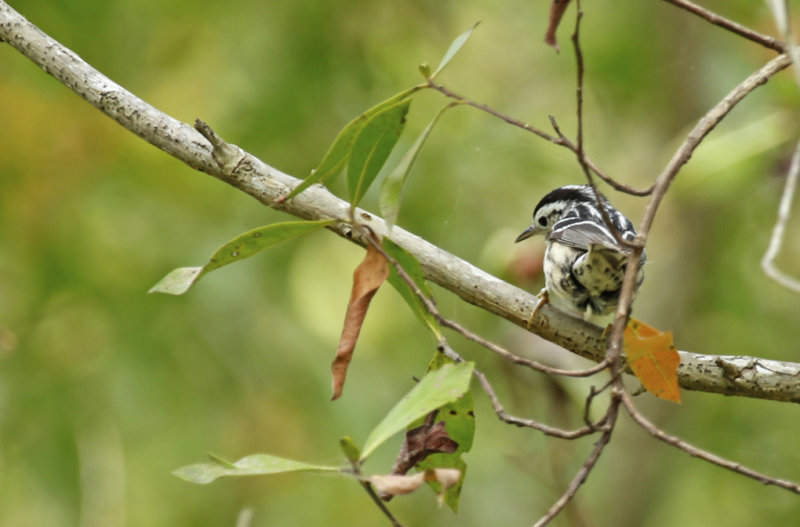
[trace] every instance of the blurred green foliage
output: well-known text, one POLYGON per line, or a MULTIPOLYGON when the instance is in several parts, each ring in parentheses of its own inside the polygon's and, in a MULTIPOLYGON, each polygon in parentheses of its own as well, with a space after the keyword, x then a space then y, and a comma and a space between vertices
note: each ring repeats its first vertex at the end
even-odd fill
MULTIPOLYGON (((0 525, 161 526, 233 526, 241 509, 252 508, 253 525, 383 525, 385 520, 359 487, 346 480, 298 474, 191 486, 169 473, 214 451, 232 459, 260 451, 326 465, 343 462, 337 441, 348 434, 358 443, 425 370, 435 344, 398 295, 387 287, 375 297, 340 401, 329 403, 329 369, 340 331, 353 271, 364 251, 323 231, 214 273, 183 297, 144 294, 170 268, 203 264, 214 249, 244 230, 288 218, 177 162, 126 132, 6 45, 0 47, 0 525)), ((15 9, 138 96, 181 120, 205 119, 219 134, 288 173, 303 177, 320 160, 341 126, 373 104, 419 81, 418 63, 436 63, 453 38, 480 19, 482 23, 439 80, 459 92, 545 129, 552 113, 566 134, 574 134, 574 62, 569 44, 574 8, 565 17, 559 56, 541 42, 547 25, 547 2, 435 1, 255 2, 80 0, 53 3, 18 0, 15 9)), ((785 72, 750 97, 712 133, 674 185, 657 219, 648 248, 648 276, 636 306, 637 317, 674 333, 681 350, 797 360, 799 298, 764 278, 757 264, 767 245, 791 148, 798 134, 798 87, 785 72)), ((599 2, 585 4, 583 42, 586 65, 586 146, 591 157, 609 173, 640 188, 653 180, 696 118, 772 54, 661 2, 599 2)), ((523 279, 510 264, 538 246, 512 244, 541 194, 555 186, 581 180, 580 168, 569 153, 469 108, 458 108, 444 115, 416 162, 398 224, 506 279, 538 291, 542 278, 523 279)), ((798 497, 714 468, 655 442, 623 419, 611 445, 575 502, 554 525, 664 526, 783 525, 800 514, 798 497)), ((437 507, 430 493, 397 498, 390 506, 408 525, 528 525, 552 503, 588 453, 592 439, 566 443, 500 424, 482 394, 476 393, 477 430, 458 517, 437 507)), ((641 404, 666 430, 775 476, 800 480, 796 443, 800 430, 796 405, 687 393, 680 407, 642 397, 641 404)), ((553 380, 518 370, 454 337, 453 345, 489 374, 509 411, 566 426, 578 424, 587 380, 553 380)), ((435 288, 441 311, 519 352, 570 367, 579 360, 435 288)), ((764 2, 708 0, 708 6, 768 34, 774 29, 764 2)), ((399 150, 407 149, 443 102, 436 93, 415 100, 399 150)), ((793 220, 780 266, 800 275, 799 221, 793 220)), ((387 473, 400 440, 380 449, 364 470, 387 473)), ((636 219, 645 201, 614 194, 612 200, 636 219)), ((362 204, 376 211, 377 192, 372 191, 362 204)), ((343 195, 343 177, 331 189, 343 195)))

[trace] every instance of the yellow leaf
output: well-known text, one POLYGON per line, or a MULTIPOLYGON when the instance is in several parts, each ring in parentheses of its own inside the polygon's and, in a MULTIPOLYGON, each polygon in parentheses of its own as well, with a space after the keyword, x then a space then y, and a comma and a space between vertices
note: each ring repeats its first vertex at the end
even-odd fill
POLYGON ((680 357, 674 346, 671 332, 662 332, 637 320, 631 319, 625 329, 624 336, 625 353, 632 371, 648 391, 661 398, 680 403, 680 394, 677 375, 677 370, 680 363, 680 357))

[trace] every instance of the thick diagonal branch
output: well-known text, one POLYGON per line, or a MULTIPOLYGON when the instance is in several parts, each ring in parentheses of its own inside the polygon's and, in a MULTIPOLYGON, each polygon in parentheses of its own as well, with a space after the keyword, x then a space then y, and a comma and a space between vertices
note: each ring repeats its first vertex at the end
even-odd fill
MULTIPOLYGON (((282 203, 276 201, 299 184, 299 180, 279 171, 237 147, 226 143, 217 137, 213 146, 206 137, 189 125, 168 116, 116 84, 52 38, 42 32, 4 2, 0 1, 0 38, 124 127, 170 155, 245 192, 266 205, 304 219, 348 218, 350 204, 336 197, 320 186, 313 186, 295 198, 282 203)), ((528 318, 538 301, 536 297, 489 274, 411 233, 396 227, 389 234, 382 219, 359 209, 355 216, 379 235, 386 235, 410 252, 419 260, 428 279, 453 292, 463 299, 523 327, 528 326, 528 318)), ((686 389, 783 401, 800 402, 800 364, 779 362, 753 357, 718 356, 681 352, 680 383, 686 389)), ((606 348, 602 328, 572 317, 546 304, 529 326, 534 333, 575 353, 595 361, 602 360, 606 348)), ((346 223, 342 222, 331 228, 338 234, 362 245, 367 242, 346 223)))

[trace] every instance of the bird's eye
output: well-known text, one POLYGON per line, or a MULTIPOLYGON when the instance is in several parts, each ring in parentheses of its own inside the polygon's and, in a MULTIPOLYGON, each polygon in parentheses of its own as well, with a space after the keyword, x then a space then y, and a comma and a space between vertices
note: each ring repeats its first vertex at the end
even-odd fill
POLYGON ((547 217, 544 216, 539 218, 538 223, 543 227, 547 226, 547 221, 548 223, 547 217))

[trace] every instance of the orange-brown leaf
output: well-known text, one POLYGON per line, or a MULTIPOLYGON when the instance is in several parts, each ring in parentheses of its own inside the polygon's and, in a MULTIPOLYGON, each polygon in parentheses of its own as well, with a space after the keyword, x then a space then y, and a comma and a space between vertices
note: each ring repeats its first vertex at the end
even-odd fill
POLYGON ((545 37, 545 42, 557 50, 558 52, 559 48, 556 36, 556 32, 564 13, 570 0, 552 0, 549 16, 549 23, 545 37))
POLYGON ((364 259, 355 270, 353 277, 353 287, 348 305, 342 332, 336 355, 331 366, 332 374, 333 400, 338 399, 341 395, 349 363, 371 300, 380 286, 389 275, 388 261, 371 244, 367 249, 367 253, 364 259))
POLYGON ((624 336, 624 343, 627 359, 632 371, 648 391, 661 398, 680 403, 680 394, 677 375, 677 370, 680 363, 680 357, 674 346, 671 332, 662 332, 637 320, 631 319, 625 329, 624 336))

